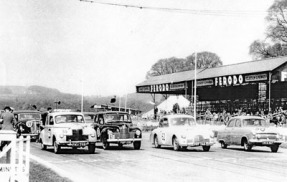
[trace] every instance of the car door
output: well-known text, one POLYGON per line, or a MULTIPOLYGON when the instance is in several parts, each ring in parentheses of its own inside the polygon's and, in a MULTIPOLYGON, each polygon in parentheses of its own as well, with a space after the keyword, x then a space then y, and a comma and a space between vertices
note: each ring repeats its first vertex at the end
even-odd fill
POLYGON ((168 126, 168 120, 167 118, 163 118, 161 119, 160 119, 158 131, 158 140, 160 144, 165 145, 166 145, 166 130, 168 126))
POLYGON ((46 125, 45 123, 43 138, 44 136, 44 144, 48 145, 52 145, 52 132, 51 130, 54 125, 54 121, 53 116, 48 116, 47 120, 46 121, 46 125))
POLYGON ((235 118, 234 126, 232 132, 231 138, 232 140, 232 144, 239 145, 237 144, 241 144, 241 136, 242 130, 241 125, 241 121, 238 117, 236 120, 235 118))
POLYGON ((234 132, 234 129, 235 119, 230 119, 230 120, 226 128, 225 129, 225 130, 224 134, 225 132, 225 137, 224 137, 226 145, 227 144, 232 144, 232 136, 234 132))

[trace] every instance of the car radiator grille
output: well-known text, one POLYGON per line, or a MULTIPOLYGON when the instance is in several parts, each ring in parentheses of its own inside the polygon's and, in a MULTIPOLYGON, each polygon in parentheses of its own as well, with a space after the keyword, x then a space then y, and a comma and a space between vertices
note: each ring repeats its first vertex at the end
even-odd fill
POLYGON ((194 142, 204 142, 204 139, 202 135, 197 135, 196 137, 195 135, 194 142))
POLYGON ((72 141, 80 141, 87 140, 88 138, 88 136, 87 135, 83 135, 83 130, 79 129, 81 130, 72 130, 72 136, 68 136, 66 137, 67 141, 71 140, 72 141))
POLYGON ((259 134, 258 137, 259 135, 259 139, 268 139, 266 138, 271 139, 275 140, 276 138, 276 134, 272 134, 270 133, 268 134, 259 134))

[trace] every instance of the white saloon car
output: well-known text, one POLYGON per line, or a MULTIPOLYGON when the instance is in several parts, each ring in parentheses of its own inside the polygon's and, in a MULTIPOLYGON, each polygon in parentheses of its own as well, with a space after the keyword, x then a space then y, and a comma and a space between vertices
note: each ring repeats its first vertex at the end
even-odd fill
POLYGON ((61 152, 61 147, 70 147, 75 148, 84 147, 88 146, 89 153, 94 153, 95 149, 95 146, 97 138, 96 132, 90 125, 85 123, 85 120, 83 114, 78 112, 56 112, 52 113, 49 113, 46 119, 42 130, 40 136, 39 142, 41 143, 41 149, 45 149, 49 146, 53 146, 55 154, 61 152))
POLYGON ((174 150, 178 151, 179 150, 184 150, 188 147, 193 147, 202 146, 204 151, 209 151, 211 146, 214 144, 214 133, 203 126, 198 125, 192 116, 188 115, 167 115, 160 119, 159 123, 159 127, 153 130, 151 134, 151 141, 157 149, 163 146, 173 146, 174 150))

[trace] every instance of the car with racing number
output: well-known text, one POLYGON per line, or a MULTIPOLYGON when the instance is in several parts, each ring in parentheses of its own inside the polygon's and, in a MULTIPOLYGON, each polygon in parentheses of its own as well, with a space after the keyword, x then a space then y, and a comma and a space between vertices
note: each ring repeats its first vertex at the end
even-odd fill
POLYGON ((32 141, 36 141, 39 139, 40 127, 41 118, 41 114, 39 111, 33 110, 17 110, 13 112, 15 120, 16 120, 14 128, 15 128, 17 135, 17 137, 24 136, 30 136, 31 140, 32 141))
POLYGON ((272 152, 277 152, 281 143, 283 143, 283 136, 279 134, 275 127, 269 127, 265 119, 261 117, 255 116, 237 116, 231 118, 227 123, 226 127, 223 129, 218 131, 217 139, 223 149, 227 148, 230 145, 236 145, 243 146, 245 151, 251 151, 253 146, 265 146, 270 148, 272 152))
POLYGON ((41 132, 39 141, 41 144, 41 149, 45 150, 49 146, 53 146, 54 150, 54 153, 60 153, 63 146, 64 147, 71 147, 74 149, 88 147, 88 152, 92 154, 95 152, 95 147, 97 139, 96 132, 93 127, 86 123, 83 114, 79 112, 72 112, 60 110, 60 111, 53 112, 48 114, 41 132))
POLYGON ((142 131, 137 126, 133 126, 133 124, 130 116, 129 113, 125 112, 115 111, 104 111, 100 112, 97 112, 95 117, 94 120, 94 128, 97 132, 97 134, 98 140, 102 142, 104 151, 110 147, 110 144, 116 144, 120 147, 124 147, 122 146, 128 144, 133 144, 134 149, 139 150, 141 146, 142 136, 142 131))
POLYGON ((211 130, 206 127, 197 124, 193 116, 181 114, 176 114, 174 115, 167 115, 162 117, 159 122, 159 127, 153 130, 151 133, 150 139, 155 148, 161 148, 161 146, 173 146, 174 151, 185 150, 189 147, 196 147, 201 146, 204 151, 209 151, 211 146, 215 143, 214 138, 214 134, 211 130))

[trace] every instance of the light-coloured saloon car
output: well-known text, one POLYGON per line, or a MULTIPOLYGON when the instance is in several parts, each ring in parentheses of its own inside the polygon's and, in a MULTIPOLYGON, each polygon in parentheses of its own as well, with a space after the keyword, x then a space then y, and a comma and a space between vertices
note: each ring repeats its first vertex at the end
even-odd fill
POLYGON ((277 131, 276 128, 268 127, 264 118, 259 117, 255 116, 238 116, 230 119, 226 125, 225 129, 219 130, 217 138, 218 142, 221 143, 221 148, 227 148, 228 145, 236 145, 243 146, 246 151, 250 151, 253 146, 265 146, 270 147, 272 152, 277 152, 280 144, 283 142, 282 137, 277 131))
POLYGON ((214 135, 212 131, 202 126, 198 125, 192 116, 188 115, 167 115, 160 119, 159 123, 159 127, 153 130, 150 138, 152 143, 156 148, 160 148, 162 146, 173 146, 173 149, 177 151, 180 150, 184 150, 188 147, 193 147, 202 146, 204 151, 209 151, 211 146, 214 144, 214 138, 213 140, 214 135))
POLYGON ((97 139, 96 131, 88 124, 85 122, 84 115, 78 112, 52 112, 54 113, 49 113, 45 121, 43 128, 41 132, 39 141, 41 144, 41 149, 44 150, 49 146, 53 146, 55 154, 61 152, 61 147, 71 147, 75 149, 77 148, 84 147, 88 146, 88 153, 95 153, 95 146, 97 139))

